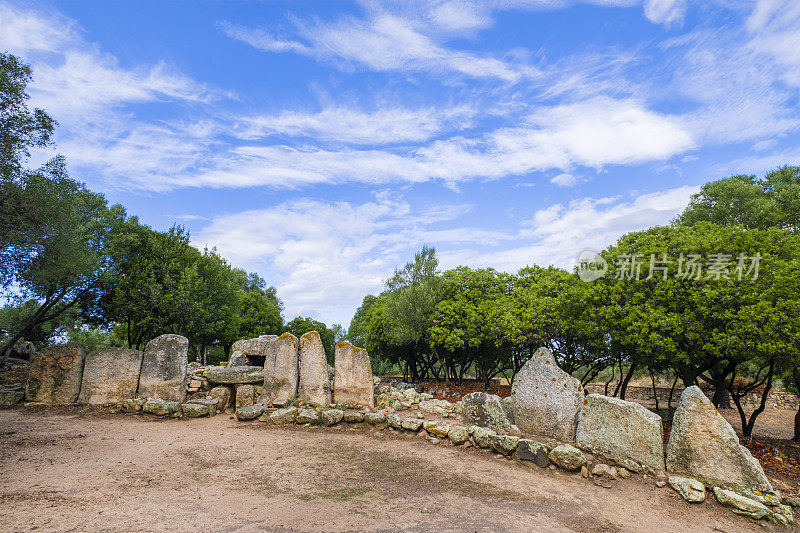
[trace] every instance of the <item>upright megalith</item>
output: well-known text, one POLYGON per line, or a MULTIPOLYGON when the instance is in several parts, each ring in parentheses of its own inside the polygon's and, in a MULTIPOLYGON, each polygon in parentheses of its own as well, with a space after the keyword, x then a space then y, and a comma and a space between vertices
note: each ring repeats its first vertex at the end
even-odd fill
POLYGON ((536 434, 567 442, 574 441, 578 416, 584 397, 584 393, 580 382, 559 368, 550 350, 546 348, 539 348, 532 358, 524 365, 514 378, 511 397, 507 400, 512 420, 525 434, 536 434))
POLYGON ((84 348, 79 345, 72 344, 68 345, 51 347, 43 352, 34 352, 31 356, 28 377, 25 390, 25 400, 31 402, 41 402, 51 404, 70 404, 76 401, 80 392, 85 356, 84 348))
POLYGON ((298 396, 309 404, 316 405, 327 405, 332 401, 327 362, 323 344, 317 331, 310 331, 301 336, 299 342, 299 375, 298 396))
POLYGON ((760 464, 745 447, 741 446, 734 430, 697 386, 691 386, 684 390, 674 415, 669 442, 667 448, 666 467, 668 472, 697 479, 711 487, 719 485, 747 488, 762 491, 771 491, 772 488, 760 464))
POLYGON ((173 334, 165 334, 151 340, 145 347, 137 395, 143 398, 155 398, 175 402, 183 402, 186 396, 186 384, 188 365, 188 339, 182 336, 173 334))
POLYGON ((136 394, 142 362, 143 352, 125 348, 105 348, 86 355, 78 403, 94 405, 101 405, 120 402, 124 400, 134 398, 136 394))
POLYGON ((373 407, 374 403, 373 388, 374 384, 370 360, 366 350, 352 345, 346 340, 335 345, 334 378, 334 402, 349 406, 359 405, 373 407))
POLYGON ((260 403, 284 406, 297 394, 299 371, 298 364, 298 339, 292 334, 287 332, 268 344, 269 348, 264 365, 264 382, 260 403))
POLYGON ((598 394, 589 394, 584 401, 584 405, 579 415, 576 436, 576 447, 600 455, 606 459, 635 471, 643 471, 654 476, 664 476, 663 430, 661 417, 645 408, 640 404, 598 394))

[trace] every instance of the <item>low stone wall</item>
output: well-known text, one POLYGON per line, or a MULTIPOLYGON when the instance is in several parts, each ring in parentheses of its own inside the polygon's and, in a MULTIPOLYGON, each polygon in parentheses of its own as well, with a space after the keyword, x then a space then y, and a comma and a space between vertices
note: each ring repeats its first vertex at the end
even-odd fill
MULTIPOLYGON (((766 404, 766 408, 797 410, 800 405, 800 400, 796 395, 781 389, 774 389, 769 392, 766 404)), ((629 386, 626 392, 626 400, 635 400, 649 402, 654 402, 653 387, 629 386)), ((760 405, 761 399, 761 393, 752 393, 743 398, 742 403, 744 407, 754 408, 760 405)), ((659 405, 666 407, 669 399, 670 387, 656 387, 659 405)), ((591 383, 586 386, 586 390, 590 393, 604 394, 605 388, 605 383, 591 383)), ((673 393, 672 402, 673 408, 685 389, 681 386, 677 386, 673 393)), ((700 387, 707 396, 711 396, 714 392, 709 386, 700 387)), ((614 389, 614 383, 609 388, 609 395, 614 389)))

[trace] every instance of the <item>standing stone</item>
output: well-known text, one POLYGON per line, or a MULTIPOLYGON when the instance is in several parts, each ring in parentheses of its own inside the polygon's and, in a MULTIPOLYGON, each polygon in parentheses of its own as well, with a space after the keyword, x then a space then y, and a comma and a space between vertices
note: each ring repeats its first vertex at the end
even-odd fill
POLYGON ((254 405, 255 401, 254 389, 253 385, 245 384, 247 385, 237 385, 235 395, 235 407, 237 409, 254 405))
POLYGON ((684 390, 673 418, 673 423, 667 449, 666 467, 668 472, 698 479, 708 486, 724 485, 770 492, 772 488, 760 464, 745 447, 741 446, 734 430, 697 386, 691 386, 684 390))
POLYGON ((508 402, 514 423, 527 435, 532 433, 570 442, 574 440, 579 412, 583 403, 584 395, 580 381, 560 369, 548 348, 539 348, 532 358, 523 366, 514 379, 511 398, 508 402))
POLYGON ((329 405, 332 400, 327 362, 323 344, 317 331, 310 331, 299 338, 299 375, 298 396, 308 404, 317 405, 329 405))
POLYGON ((26 384, 25 393, 26 402, 42 402, 50 404, 71 404, 77 400, 80 390, 85 357, 85 352, 82 346, 76 345, 68 345, 49 348, 43 352, 34 352, 31 356, 28 379, 26 384))
POLYGON ((145 348, 139 381, 138 397, 157 398, 169 401, 183 402, 186 395, 186 385, 188 366, 188 339, 180 335, 164 334, 148 342, 145 348))
POLYGON ((269 348, 264 367, 264 380, 261 398, 261 403, 284 406, 296 396, 298 384, 298 339, 289 332, 283 334, 274 341, 269 343, 269 348))
POLYGON ((648 410, 640 404, 598 394, 589 394, 584 400, 584 405, 579 415, 576 436, 576 447, 598 454, 617 464, 627 465, 629 461, 633 461, 645 472, 653 476, 664 476, 663 430, 661 417, 648 410))
POLYGON ((508 430, 511 424, 505 412, 502 399, 498 396, 482 392, 473 392, 462 397, 462 414, 465 424, 496 429, 508 430))
POLYGON ((336 403, 351 406, 360 405, 370 407, 374 407, 373 378, 370 360, 366 350, 352 345, 345 341, 337 344, 335 348, 335 355, 334 398, 336 403))
POLYGON ((118 403, 126 399, 134 398, 136 394, 142 362, 143 352, 125 348, 106 348, 86 354, 80 393, 78 399, 79 404, 102 405, 112 403, 118 403))
POLYGON ((217 386, 211 389, 208 394, 208 397, 218 401, 218 408, 220 412, 225 412, 232 404, 232 396, 230 386, 217 386))

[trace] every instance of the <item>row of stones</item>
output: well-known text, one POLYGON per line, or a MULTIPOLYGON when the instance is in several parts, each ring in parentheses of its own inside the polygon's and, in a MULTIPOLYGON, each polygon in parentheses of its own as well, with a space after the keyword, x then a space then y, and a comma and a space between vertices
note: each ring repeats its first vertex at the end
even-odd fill
POLYGON ((335 347, 334 382, 332 391, 324 347, 318 333, 312 330, 298 338, 287 332, 280 336, 266 335, 257 338, 237 341, 233 346, 233 351, 228 367, 213 367, 205 369, 204 378, 212 384, 234 385, 264 382, 258 403, 281 406, 285 405, 297 398, 314 405, 327 405, 334 401, 342 404, 372 406, 374 402, 372 369, 367 352, 346 342, 340 342, 335 347), (265 359, 263 368, 246 364, 247 358, 256 356, 265 359))
POLYGON ((147 342, 144 352, 125 348, 104 348, 87 354, 82 346, 76 345, 61 346, 32 355, 25 391, 25 399, 30 402, 40 402, 50 404, 65 404, 76 403, 95 405, 105 405, 136 397, 152 397, 172 401, 183 401, 186 394, 186 379, 188 367, 188 340, 183 336, 166 334, 147 342))

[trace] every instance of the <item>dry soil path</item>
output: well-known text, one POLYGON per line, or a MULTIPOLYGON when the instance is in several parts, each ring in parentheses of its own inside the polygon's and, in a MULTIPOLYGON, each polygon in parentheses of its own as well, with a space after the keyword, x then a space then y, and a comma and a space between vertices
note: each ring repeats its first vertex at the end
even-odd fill
POLYGON ((165 420, 73 409, 37 409, 22 407, 0 412, 0 531, 450 531, 709 532, 763 531, 764 527, 726 511, 714 502, 691 506, 682 502, 674 492, 638 478, 623 480, 607 490, 577 476, 500 459, 483 450, 455 448, 448 444, 432 444, 418 436, 374 432, 364 429, 276 428, 260 423, 238 423, 224 414, 211 419, 165 420))

